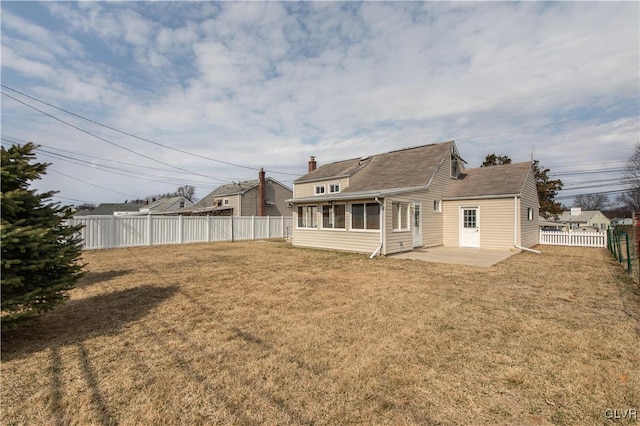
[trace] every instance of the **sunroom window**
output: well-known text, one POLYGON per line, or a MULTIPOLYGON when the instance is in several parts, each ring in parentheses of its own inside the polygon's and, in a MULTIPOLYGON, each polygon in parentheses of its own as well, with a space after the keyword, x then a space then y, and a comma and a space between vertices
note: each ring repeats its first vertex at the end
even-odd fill
POLYGON ((351 212, 352 219, 351 221, 351 229, 368 230, 376 230, 380 228, 379 219, 380 221, 380 212, 378 203, 357 203, 351 205, 351 212))

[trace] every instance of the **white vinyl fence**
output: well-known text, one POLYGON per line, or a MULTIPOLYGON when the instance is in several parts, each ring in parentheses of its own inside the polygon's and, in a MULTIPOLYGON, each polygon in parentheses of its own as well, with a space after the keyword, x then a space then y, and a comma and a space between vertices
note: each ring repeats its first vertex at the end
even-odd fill
POLYGON ((285 238, 291 235, 292 217, 267 217, 209 216, 148 216, 91 216, 71 218, 66 222, 71 226, 80 224, 84 225, 80 233, 84 243, 84 249, 95 249, 189 243, 264 239, 273 238, 285 238))
POLYGON ((570 231, 566 232, 552 231, 540 231, 540 236, 539 243, 546 245, 574 246, 585 247, 607 247, 607 234, 599 232, 586 232, 570 231))

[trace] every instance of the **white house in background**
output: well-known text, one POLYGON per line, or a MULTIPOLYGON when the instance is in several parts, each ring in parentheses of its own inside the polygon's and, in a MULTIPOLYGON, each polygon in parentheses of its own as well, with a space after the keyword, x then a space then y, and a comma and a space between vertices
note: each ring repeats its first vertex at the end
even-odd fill
POLYGON ((598 210, 582 210, 578 207, 574 207, 569 211, 564 211, 558 220, 558 223, 562 224, 565 230, 571 229, 592 230, 605 231, 611 224, 610 220, 598 210))
POLYGON ((184 197, 180 196, 175 197, 165 198, 143 203, 102 203, 92 210, 83 210, 76 213, 73 217, 87 216, 106 215, 121 216, 159 215, 174 214, 178 209, 189 207, 194 204, 184 197))
POLYGON ((538 226, 539 201, 530 162, 471 169, 467 170, 454 142, 450 141, 335 162, 317 167, 315 156, 310 158, 307 174, 294 181, 293 198, 288 201, 294 205, 293 245, 386 255, 428 246, 445 246, 499 249, 529 248, 538 244, 539 237, 538 226))
POLYGON ((182 196, 174 196, 176 197, 164 198, 160 199, 156 201, 150 203, 146 205, 139 210, 141 214, 171 214, 180 209, 189 207, 193 206, 194 203, 182 196))

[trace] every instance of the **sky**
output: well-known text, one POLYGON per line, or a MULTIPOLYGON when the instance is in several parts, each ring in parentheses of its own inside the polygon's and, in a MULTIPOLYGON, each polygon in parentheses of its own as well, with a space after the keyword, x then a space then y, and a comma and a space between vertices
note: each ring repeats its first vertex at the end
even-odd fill
POLYGON ((314 155, 321 164, 453 139, 468 167, 478 167, 488 153, 508 155, 515 163, 535 158, 566 186, 557 199, 569 206, 574 195, 605 191, 614 200, 625 163, 640 140, 640 2, 267 2, 2 2, 1 7, 1 133, 3 146, 30 141, 38 144, 37 160, 50 163, 48 173, 33 186, 40 191, 58 190, 55 200, 65 204, 117 202, 175 191, 179 185, 194 185, 199 199, 221 184, 257 178, 261 166, 271 177, 292 188, 295 178, 306 173, 309 156, 314 155))

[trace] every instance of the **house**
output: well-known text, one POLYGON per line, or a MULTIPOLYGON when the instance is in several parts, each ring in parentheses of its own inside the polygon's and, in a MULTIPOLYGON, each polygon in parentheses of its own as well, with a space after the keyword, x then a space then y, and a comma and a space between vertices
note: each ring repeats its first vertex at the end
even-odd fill
POLYGON ((593 229, 601 231, 605 231, 611 224, 611 222, 604 214, 597 210, 582 210, 578 207, 574 207, 569 211, 564 211, 558 220, 566 229, 580 229, 584 228, 593 229))
POLYGON ((180 210, 180 214, 187 215, 262 216, 291 216, 292 209, 285 201, 293 196, 292 190, 271 177, 265 177, 265 172, 261 168, 258 179, 226 184, 220 186, 190 207, 180 210))
POLYGON ((98 206, 91 210, 80 210, 75 213, 73 217, 84 216, 107 215, 121 216, 122 215, 139 213, 141 208, 145 207, 145 203, 100 203, 98 206))
POLYGON ((493 249, 529 248, 538 244, 538 216, 539 204, 535 182, 530 163, 511 164, 474 169, 466 169, 454 141, 393 151, 368 157, 335 162, 318 167, 314 156, 308 162, 308 173, 294 181, 293 199, 287 200, 294 205, 293 245, 314 247, 385 255, 429 246, 475 247, 493 249))
POLYGON ((82 210, 75 213, 74 216, 84 216, 107 215, 119 216, 148 215, 175 214, 176 211, 182 208, 188 207, 194 204, 183 196, 177 196, 175 197, 164 198, 157 200, 153 199, 151 202, 137 203, 102 203, 92 210, 82 210))
POLYGON ((142 214, 174 214, 177 210, 193 206, 194 203, 183 196, 174 196, 176 197, 163 198, 152 202, 140 208, 139 212, 142 214))

